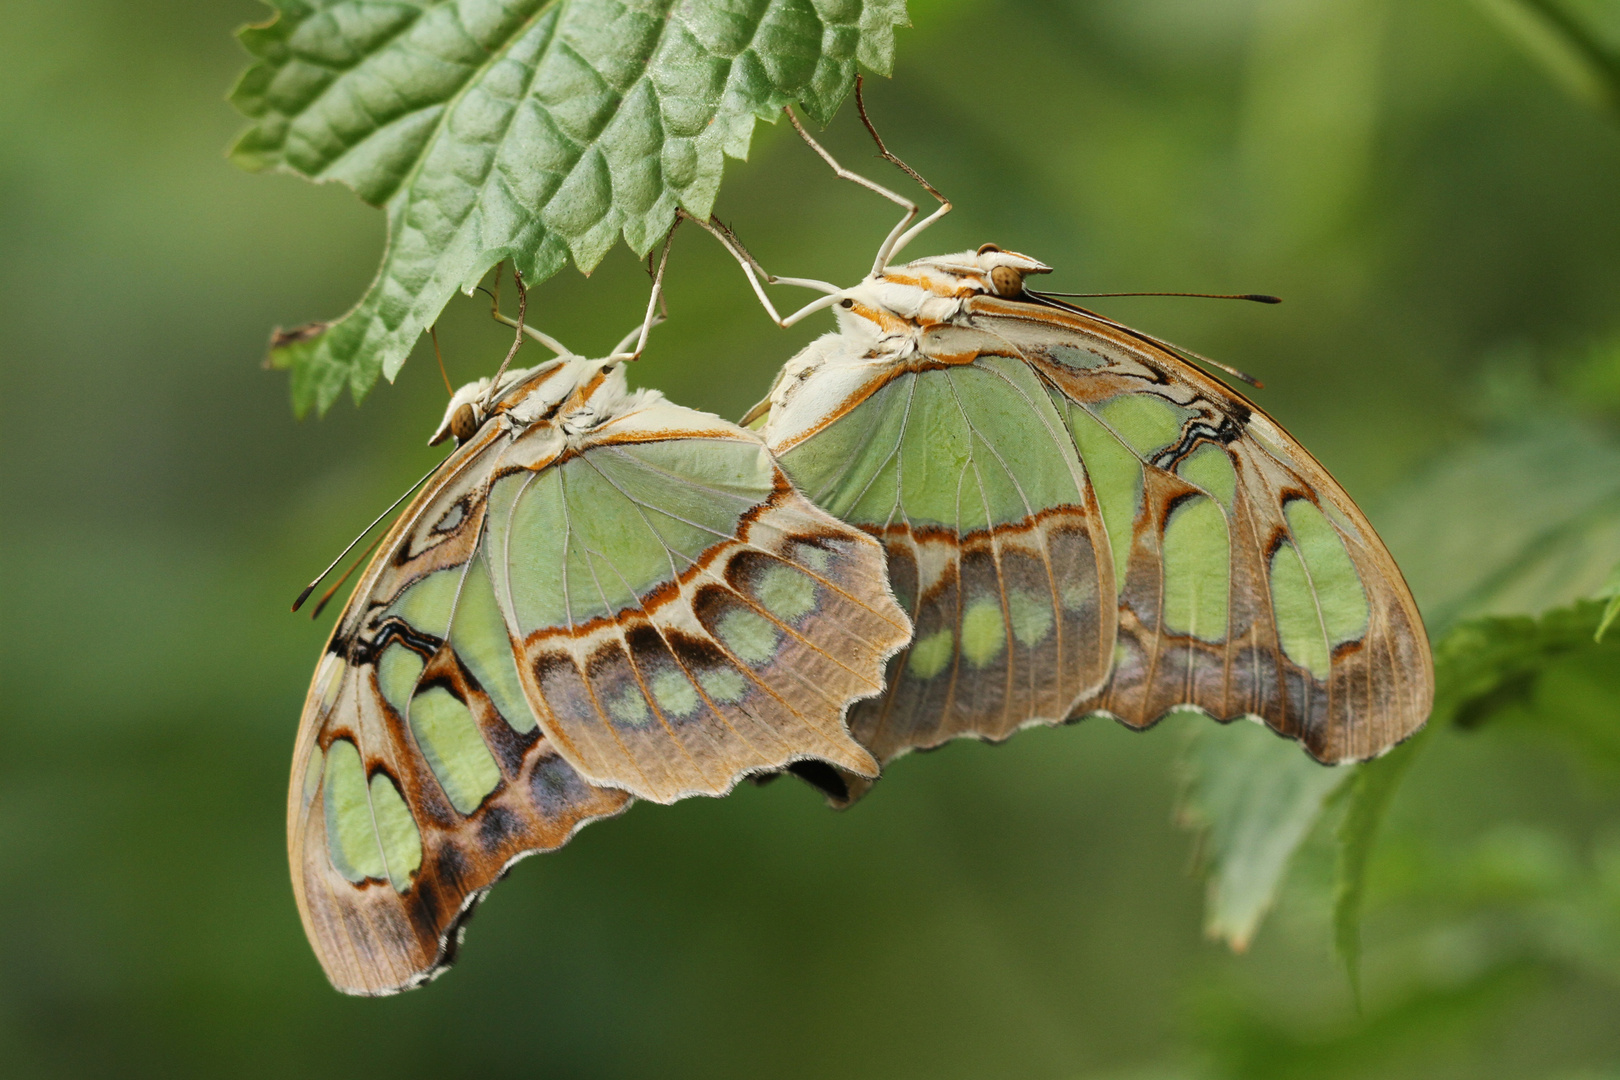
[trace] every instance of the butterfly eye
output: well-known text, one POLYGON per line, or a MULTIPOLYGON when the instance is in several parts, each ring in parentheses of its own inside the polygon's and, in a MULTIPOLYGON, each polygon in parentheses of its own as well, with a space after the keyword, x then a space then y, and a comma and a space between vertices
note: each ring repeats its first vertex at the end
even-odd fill
POLYGON ((854 305, 853 299, 845 298, 839 302, 839 307, 846 309, 851 309, 854 305))
POLYGON ((985 243, 978 249, 977 254, 982 255, 988 253, 998 252, 1002 250, 996 245, 992 243, 985 243))
POLYGON ((1007 297, 1018 296, 1023 290, 1023 273, 1011 267, 1003 265, 993 268, 990 273, 990 280, 995 293, 1000 296, 1007 297))
POLYGON ((474 409, 470 403, 463 403, 453 414, 450 424, 450 431, 458 443, 464 443, 476 433, 479 425, 474 409))

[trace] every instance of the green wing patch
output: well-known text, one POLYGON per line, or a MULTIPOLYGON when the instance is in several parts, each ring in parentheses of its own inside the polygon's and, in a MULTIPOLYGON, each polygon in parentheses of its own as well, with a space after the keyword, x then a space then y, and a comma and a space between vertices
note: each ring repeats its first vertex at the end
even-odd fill
MULTIPOLYGON (((884 541, 894 590, 916 627, 912 647, 890 662, 887 693, 851 709, 850 729, 880 762, 961 736, 1002 739, 1031 722, 1059 722, 1105 679, 1111 657, 1113 593, 1108 532, 1062 417, 1027 363, 989 355, 972 364, 896 374, 862 402, 782 453, 783 468, 818 504, 884 541)), ((866 788, 861 777, 844 776, 845 789, 828 792, 835 802, 846 802, 866 788)), ((763 431, 769 444, 774 433, 769 419, 763 431)), ((800 390, 813 391, 813 376, 800 390)))
POLYGON ((869 776, 876 765, 845 729, 843 713, 850 700, 879 691, 881 661, 903 642, 905 622, 883 585, 880 550, 811 505, 787 482, 762 444, 739 431, 739 437, 605 442, 526 479, 517 473, 496 482, 516 494, 491 508, 490 529, 497 592, 511 591, 513 633, 523 641, 522 679, 548 733, 586 778, 657 801, 725 792, 743 776, 814 757, 869 776))
POLYGON ((1119 657, 1107 687, 1076 712, 1105 711, 1134 727, 1147 727, 1172 708, 1192 706, 1222 719, 1256 715, 1325 762, 1365 759, 1415 730, 1427 715, 1433 671, 1421 624, 1404 581, 1373 530, 1330 476, 1253 405, 1179 359, 1126 331, 1078 313, 1041 314, 1050 343, 1025 350, 1041 372, 1092 477, 1113 546, 1119 593, 1119 657), (1076 351, 1108 359, 1079 370, 1062 359, 1076 351))

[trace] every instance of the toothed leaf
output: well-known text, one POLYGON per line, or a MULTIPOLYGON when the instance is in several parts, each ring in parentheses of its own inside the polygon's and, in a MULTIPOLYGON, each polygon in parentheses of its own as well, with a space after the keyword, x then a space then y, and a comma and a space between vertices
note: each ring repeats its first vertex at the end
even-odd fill
POLYGON ((532 284, 558 271, 570 258, 582 272, 592 270, 620 238, 642 255, 672 226, 678 205, 706 217, 720 185, 724 156, 745 156, 756 117, 774 118, 783 105, 798 104, 815 121, 829 120, 853 84, 857 64, 888 74, 895 27, 906 23, 904 0, 649 0, 278 0, 272 21, 240 31, 241 42, 257 59, 232 92, 232 103, 254 121, 230 151, 244 169, 289 171, 317 181, 341 181, 387 213, 389 238, 378 274, 357 305, 328 327, 277 338, 272 363, 291 371, 295 411, 326 410, 346 386, 358 401, 381 375, 393 380, 422 330, 433 323, 457 288, 469 290, 495 262, 510 258, 532 284))

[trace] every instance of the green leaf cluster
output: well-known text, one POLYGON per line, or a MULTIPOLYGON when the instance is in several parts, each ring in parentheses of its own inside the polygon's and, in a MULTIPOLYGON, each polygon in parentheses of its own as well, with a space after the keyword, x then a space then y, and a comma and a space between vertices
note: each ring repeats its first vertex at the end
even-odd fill
POLYGON ((279 0, 275 18, 240 31, 240 40, 257 61, 241 78, 230 98, 254 122, 236 141, 230 157, 244 168, 285 170, 318 181, 341 181, 387 213, 388 242, 376 277, 357 305, 339 319, 276 336, 271 361, 291 371, 294 409, 325 411, 346 387, 358 401, 381 376, 393 380, 420 334, 434 322, 457 289, 469 292, 493 265, 507 259, 533 284, 557 272, 569 259, 588 274, 620 238, 643 255, 672 227, 678 206, 706 218, 719 187, 725 156, 745 157, 754 123, 795 102, 819 123, 830 119, 853 85, 858 63, 885 75, 891 68, 894 28, 906 23, 904 0, 654 0, 637 3, 590 0, 279 0))
POLYGON ((1413 766, 1458 735, 1489 725, 1510 725, 1530 739, 1560 747, 1586 766, 1620 778, 1620 642, 1605 634, 1620 607, 1620 442, 1603 426, 1582 419, 1521 364, 1489 368, 1481 396, 1486 416, 1483 432, 1445 452, 1378 516, 1436 634, 1436 703, 1428 728, 1375 762, 1335 769, 1321 768, 1264 733, 1197 733, 1186 752, 1182 818, 1201 831, 1208 887, 1207 932, 1244 948, 1283 885, 1290 860, 1314 833, 1337 850, 1332 922, 1335 941, 1358 995, 1362 926, 1379 832, 1413 766))

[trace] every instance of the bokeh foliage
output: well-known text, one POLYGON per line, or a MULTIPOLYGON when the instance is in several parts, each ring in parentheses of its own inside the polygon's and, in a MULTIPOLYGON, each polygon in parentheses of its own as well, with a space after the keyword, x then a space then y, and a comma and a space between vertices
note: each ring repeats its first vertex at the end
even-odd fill
MULTIPOLYGON (((1277 291, 1282 308, 1121 299, 1107 312, 1252 370, 1269 383, 1259 397, 1359 498, 1407 571, 1445 656, 1491 660, 1415 753, 1370 765, 1354 784, 1401 764, 1360 883, 1362 1006, 1358 1013, 1333 947, 1340 831, 1354 827, 1355 792, 1334 791, 1277 872, 1282 893, 1241 957, 1203 938, 1205 883, 1188 873, 1196 837, 1177 827, 1187 748, 1267 734, 1178 716, 1145 736, 1097 722, 904 759, 856 811, 835 816, 791 783, 631 813, 515 870, 472 923, 462 964, 429 989, 379 1003, 334 995, 305 945, 286 882, 282 793, 297 712, 322 631, 284 611, 306 576, 438 455, 422 445, 445 400, 428 353, 365 403, 301 425, 289 419, 284 375, 259 369, 266 327, 334 309, 376 265, 384 217, 339 188, 241 174, 218 156, 240 122, 218 96, 243 64, 229 30, 266 12, 255 4, 13 5, 0 46, 0 300, 6 324, 0 482, 15 522, 0 567, 5 633, 0 839, 9 887, 0 976, 0 1062, 15 1076, 689 1075, 1175 1077, 1601 1077, 1620 1065, 1620 663, 1592 638, 1611 566, 1620 421, 1620 123, 1599 96, 1572 96, 1546 60, 1492 5, 1442 0, 1139 0, 912 4, 892 80, 868 88, 888 141, 959 205, 917 253, 996 242, 1056 264, 1055 287, 1277 291)), ((780 333, 757 312, 728 260, 695 231, 675 244, 670 320, 632 376, 685 402, 738 415, 817 325, 780 333)), ((890 207, 836 181, 779 125, 758 128, 748 164, 730 163, 718 210, 778 272, 852 281, 891 220, 890 207)), ((622 246, 588 280, 564 272, 534 292, 533 321, 587 353, 617 340, 645 301, 645 276, 622 246)), ((488 373, 505 343, 477 304, 455 301, 440 325, 453 378, 488 373)), ((877 170, 847 108, 827 136, 846 162, 877 170)), ((1612 3, 1565 0, 1601 44, 1612 3)))

